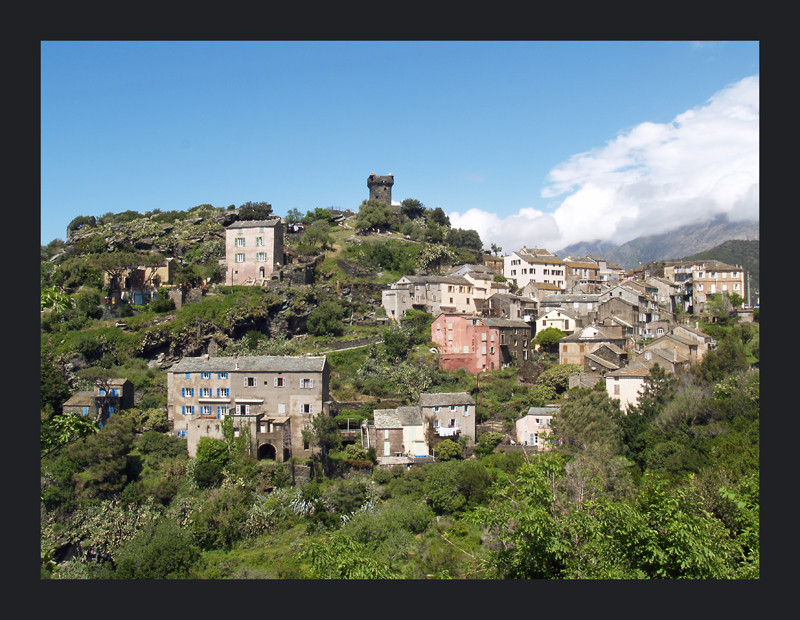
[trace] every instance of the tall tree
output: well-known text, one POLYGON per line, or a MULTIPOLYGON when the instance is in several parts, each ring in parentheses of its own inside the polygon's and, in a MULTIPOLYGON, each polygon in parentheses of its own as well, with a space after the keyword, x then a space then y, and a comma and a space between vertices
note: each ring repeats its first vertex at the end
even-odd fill
POLYGON ((264 202, 251 202, 249 201, 239 206, 239 218, 246 221, 267 219, 272 214, 272 207, 270 203, 264 202))
POLYGON ((304 440, 313 446, 318 447, 320 450, 318 457, 322 463, 323 471, 327 477, 331 474, 332 465, 330 459, 330 453, 339 449, 341 445, 341 436, 335 419, 323 412, 320 412, 312 418, 311 424, 309 429, 303 429, 302 433, 304 440))
POLYGON ((377 229, 386 231, 395 228, 397 224, 397 217, 392 209, 382 201, 372 199, 363 201, 359 208, 355 221, 356 229, 363 230, 377 229))
POLYGON ((426 211, 424 204, 417 200, 412 198, 408 198, 401 201, 401 213, 410 219, 416 219, 422 217, 426 211))

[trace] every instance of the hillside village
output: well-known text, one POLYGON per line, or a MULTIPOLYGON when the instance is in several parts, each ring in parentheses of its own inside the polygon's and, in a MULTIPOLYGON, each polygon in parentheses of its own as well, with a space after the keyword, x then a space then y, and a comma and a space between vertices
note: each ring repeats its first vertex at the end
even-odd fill
POLYGON ((239 445, 254 461, 290 465, 293 480, 314 478, 314 462, 328 457, 320 419, 335 420, 336 444, 350 452, 350 469, 405 471, 451 458, 474 459, 479 454, 520 452, 525 458, 554 450, 560 442, 553 430, 562 408, 577 394, 600 391, 618 402, 621 412, 637 412, 652 383, 695 369, 719 346, 719 334, 706 326, 758 323, 758 297, 743 266, 710 259, 662 262, 658 268, 623 269, 599 256, 559 256, 545 248, 485 249, 477 234, 430 223, 447 217, 411 199, 398 203, 392 200, 393 175, 372 174, 367 177, 368 195, 358 212, 334 209, 277 217, 265 202, 168 221, 163 213, 136 220, 126 243, 88 218, 77 218, 43 264, 51 287, 42 293, 43 332, 58 333, 51 320, 80 297, 80 285, 53 276, 54 267, 93 244, 95 277, 104 294, 90 310, 104 344, 94 346, 74 335, 75 347, 42 352, 67 384, 59 414, 72 414, 104 427, 126 410, 147 410, 164 420, 146 427, 185 441, 185 453, 194 461, 210 439, 239 445), (436 384, 416 378, 399 398, 369 395, 370 363, 395 333, 405 334, 400 357, 388 358, 395 371, 413 367, 401 360, 414 348, 416 369, 430 374, 429 363, 448 380, 436 384), (510 382, 512 392, 530 390, 559 368, 564 369, 563 386, 526 401, 513 400, 515 411, 492 409, 486 387, 494 375, 510 382), (112 347, 122 347, 128 337, 142 363, 134 376, 113 375, 112 347), (239 295, 237 304, 226 306, 213 321, 202 315, 177 321, 177 312, 239 295), (332 369, 332 358, 352 349, 367 353, 360 370, 332 369), (390 249, 393 269, 377 267, 362 258, 382 245, 390 249), (329 319, 352 330, 342 339, 317 328, 318 320, 329 319), (404 261, 402 248, 415 248, 414 261, 404 261), (164 373, 164 384, 151 385, 155 373, 164 373), (157 308, 157 314, 136 316, 144 308, 157 308), (320 318, 314 311, 325 306, 331 316, 320 318), (142 376, 149 383, 146 394, 137 383, 142 376), (177 234, 191 220, 193 233, 177 234))
MULTIPOLYGON (((601 381, 610 397, 619 399, 623 408, 635 404, 645 379, 656 364, 670 373, 700 362, 707 351, 715 349, 716 340, 698 328, 699 320, 715 311, 711 300, 719 293, 735 301, 730 311, 740 321, 753 322, 744 268, 711 260, 668 263, 659 278, 645 269, 625 270, 596 256, 558 256, 545 249, 523 247, 502 256, 484 252, 481 263, 454 264, 430 273, 408 273, 381 290, 378 322, 399 322, 410 309, 432 316, 430 338, 441 369, 451 372, 461 369, 471 375, 515 367, 521 381, 534 381, 534 362, 542 356, 536 336, 551 328, 564 333, 557 344, 557 363, 581 369, 569 378, 569 387, 591 387, 601 381)), ((301 435, 316 414, 334 415, 337 407, 329 391, 330 369, 324 356, 308 358, 278 357, 215 357, 213 346, 198 357, 185 357, 168 368, 167 413, 175 435, 187 438, 190 457, 202 436, 222 438, 221 420, 230 414, 236 422, 236 433, 247 426, 253 456, 281 460, 312 456, 312 449, 301 435)), ((441 395, 420 392, 418 402, 363 421, 358 438, 364 449, 375 448, 378 465, 412 464, 433 457, 437 439, 464 436, 466 448, 476 444, 475 400, 467 393, 441 395)), ((224 228, 224 257, 218 261, 226 286, 264 286, 285 280, 301 286, 313 284, 314 270, 287 252, 286 236, 304 230, 303 224, 287 224, 278 216, 262 219, 229 221, 224 228)), ((138 305, 157 299, 161 289, 180 306, 208 293, 208 285, 192 288, 176 286, 176 260, 169 257, 162 262, 105 272, 105 284, 110 292, 105 303, 138 305)), ((64 403, 64 410, 95 416, 100 423, 133 401, 134 387, 126 377, 118 377, 107 395, 105 385, 77 393, 64 403)), ((546 449, 547 442, 526 430, 529 415, 548 422, 551 416, 521 411, 516 430, 507 435, 506 442, 546 449)), ((392 175, 382 177, 372 174, 368 178, 369 200, 391 205, 392 175)), ((365 236, 392 235, 376 226, 357 232, 365 236)))

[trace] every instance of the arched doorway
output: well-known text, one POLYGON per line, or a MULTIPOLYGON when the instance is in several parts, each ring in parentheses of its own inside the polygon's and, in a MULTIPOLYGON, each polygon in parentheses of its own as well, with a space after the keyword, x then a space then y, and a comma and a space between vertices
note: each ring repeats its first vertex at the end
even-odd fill
POLYGON ((272 460, 276 460, 276 452, 275 448, 270 444, 266 443, 259 446, 257 456, 258 460, 268 459, 272 460))

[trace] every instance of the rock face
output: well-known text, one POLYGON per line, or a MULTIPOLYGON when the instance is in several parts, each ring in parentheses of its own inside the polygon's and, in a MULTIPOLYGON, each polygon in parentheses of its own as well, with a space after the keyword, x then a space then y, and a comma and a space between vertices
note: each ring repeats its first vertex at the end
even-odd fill
POLYGON ((144 217, 127 222, 84 227, 79 230, 68 231, 65 251, 76 251, 76 245, 85 240, 89 240, 99 235, 104 239, 107 252, 125 246, 133 246, 134 249, 180 257, 203 242, 221 240, 225 239, 225 227, 239 219, 236 211, 214 212, 207 217, 190 216, 186 219, 169 222, 160 222, 144 217))

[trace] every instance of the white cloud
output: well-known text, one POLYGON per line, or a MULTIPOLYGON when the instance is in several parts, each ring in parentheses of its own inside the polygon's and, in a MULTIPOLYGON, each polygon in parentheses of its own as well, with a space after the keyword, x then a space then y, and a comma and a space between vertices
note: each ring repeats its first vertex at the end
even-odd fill
POLYGON ((720 214, 726 214, 732 220, 759 219, 759 77, 753 75, 718 92, 703 105, 680 114, 670 124, 643 123, 609 141, 605 146, 574 156, 551 170, 541 194, 544 199, 562 199, 551 214, 528 207, 506 218, 478 209, 448 214, 454 227, 477 230, 486 247, 495 242, 507 253, 522 246, 547 248, 554 251, 576 242, 598 240, 622 243, 642 235, 656 234, 720 214))

